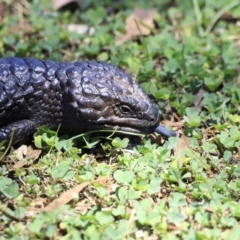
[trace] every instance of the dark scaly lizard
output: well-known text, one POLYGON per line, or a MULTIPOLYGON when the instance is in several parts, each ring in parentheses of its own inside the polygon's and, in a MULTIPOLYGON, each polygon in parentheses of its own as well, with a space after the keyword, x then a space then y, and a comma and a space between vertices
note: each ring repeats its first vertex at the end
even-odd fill
POLYGON ((119 130, 134 132, 148 133, 157 132, 165 136, 175 136, 175 133, 170 131, 159 125, 160 118, 157 107, 149 98, 137 82, 133 80, 129 75, 113 65, 103 62, 87 61, 89 62, 80 61, 73 63, 64 62, 58 63, 49 60, 43 61, 32 58, 27 58, 23 59, 15 57, 0 59, 0 141, 9 139, 14 128, 14 143, 20 141, 30 134, 34 133, 37 127, 45 125, 52 129, 57 129, 60 123, 62 132, 78 134, 84 132, 95 129, 114 129, 117 125, 119 130))

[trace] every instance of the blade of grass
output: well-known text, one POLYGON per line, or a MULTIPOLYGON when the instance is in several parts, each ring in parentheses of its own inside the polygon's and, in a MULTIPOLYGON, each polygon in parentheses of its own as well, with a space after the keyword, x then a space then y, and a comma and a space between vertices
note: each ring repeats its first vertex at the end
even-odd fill
POLYGON ((112 134, 109 136, 111 136, 115 133, 121 133, 135 136, 139 136, 142 137, 146 135, 138 133, 133 133, 124 131, 116 130, 93 130, 95 131, 91 131, 81 134, 77 135, 69 139, 69 140, 73 140, 84 136, 92 133, 97 133, 101 132, 110 133, 112 134))
MULTIPOLYGON (((207 36, 211 31, 214 26, 222 16, 224 13, 230 10, 238 5, 240 5, 240 4, 239 0, 237 0, 229 4, 224 7, 219 11, 218 11, 212 19, 210 23, 207 27, 204 35, 207 36)), ((192 0, 195 1, 197 0, 192 0)))
POLYGON ((204 36, 204 31, 201 24, 202 24, 202 14, 200 10, 199 3, 198 5, 198 0, 192 0, 195 14, 196 16, 197 23, 198 33, 201 37, 204 36))
POLYGON ((10 139, 8 143, 7 147, 2 156, 0 156, 0 161, 5 157, 11 146, 12 145, 15 128, 14 130, 13 128, 10 139))

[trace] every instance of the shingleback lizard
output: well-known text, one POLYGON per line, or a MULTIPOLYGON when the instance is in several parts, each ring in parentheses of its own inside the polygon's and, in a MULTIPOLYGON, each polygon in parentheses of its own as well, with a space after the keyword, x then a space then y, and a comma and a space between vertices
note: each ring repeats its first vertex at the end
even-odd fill
POLYGON ((119 130, 134 132, 148 133, 157 132, 165 136, 175 136, 175 133, 168 130, 159 124, 160 118, 157 106, 153 103, 137 82, 133 80, 129 75, 115 66, 104 62, 86 61, 79 61, 74 63, 64 62, 58 63, 48 60, 44 61, 31 58, 24 58, 10 57, 4 59, 0 57, 0 141, 9 139, 14 128, 14 143, 20 141, 30 134, 34 133, 35 129, 42 125, 46 125, 52 129, 57 129, 61 123, 61 131, 67 133, 76 134, 95 129, 114 129, 117 125, 119 130))

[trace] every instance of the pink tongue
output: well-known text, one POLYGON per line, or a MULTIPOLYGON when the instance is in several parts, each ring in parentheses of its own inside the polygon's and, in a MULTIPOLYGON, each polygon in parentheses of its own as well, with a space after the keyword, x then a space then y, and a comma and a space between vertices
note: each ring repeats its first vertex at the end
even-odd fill
POLYGON ((178 135, 174 132, 167 129, 160 125, 154 130, 154 131, 166 137, 173 137, 178 135))

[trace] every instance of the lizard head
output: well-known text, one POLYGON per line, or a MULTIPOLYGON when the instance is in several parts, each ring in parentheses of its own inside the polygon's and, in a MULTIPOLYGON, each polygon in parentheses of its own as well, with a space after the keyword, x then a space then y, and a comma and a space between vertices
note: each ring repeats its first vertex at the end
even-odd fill
POLYGON ((150 99, 137 82, 132 79, 130 75, 121 70, 115 66, 104 62, 98 62, 91 61, 87 62, 76 62, 73 67, 66 69, 67 83, 66 91, 69 97, 70 104, 75 110, 77 117, 85 122, 88 129, 113 129, 116 127, 120 130, 132 132, 148 133, 152 133, 155 131, 166 136, 173 136, 176 134, 159 125, 160 117, 157 105, 150 99))

